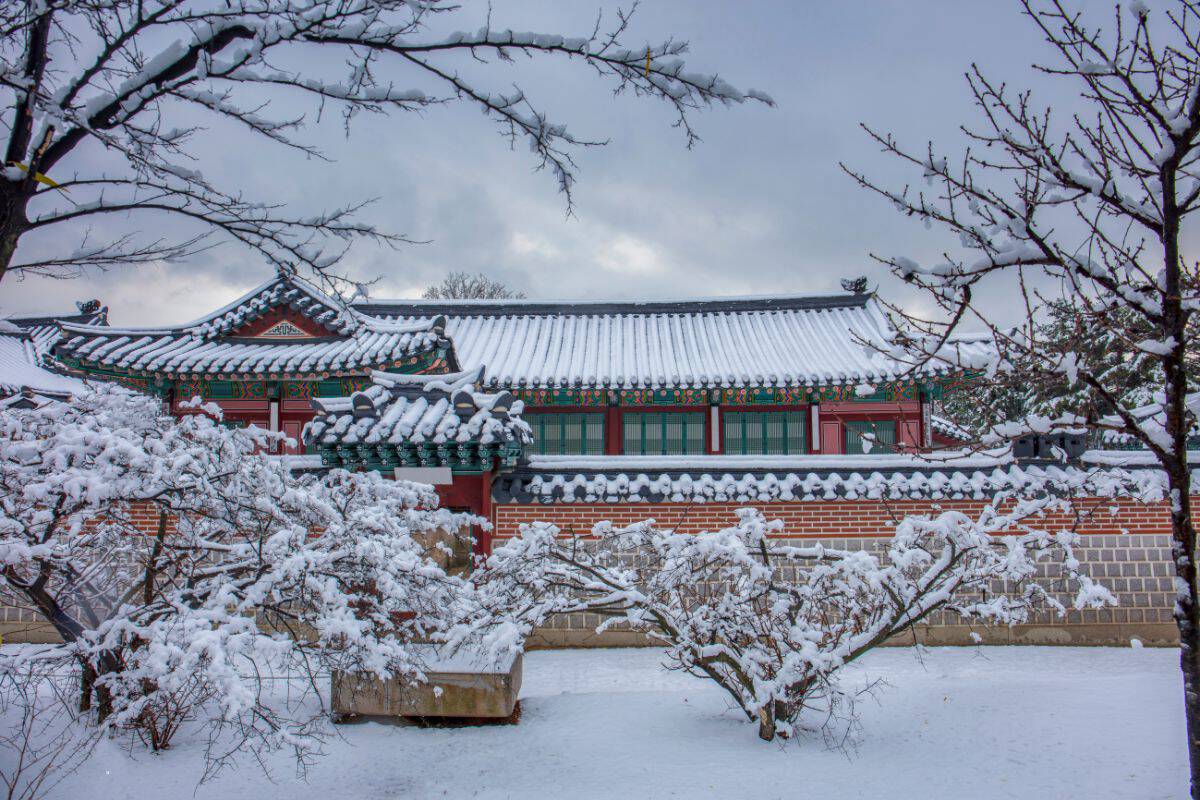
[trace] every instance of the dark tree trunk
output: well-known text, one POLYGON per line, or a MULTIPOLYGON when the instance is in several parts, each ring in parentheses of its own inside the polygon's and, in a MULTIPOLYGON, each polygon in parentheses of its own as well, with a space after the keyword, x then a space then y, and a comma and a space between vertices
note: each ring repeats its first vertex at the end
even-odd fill
MULTIPOLYGON (((1162 168, 1163 203, 1164 286, 1162 294, 1163 340, 1173 340, 1173 346, 1163 358, 1165 427, 1170 449, 1162 463, 1167 475, 1172 525, 1172 550, 1176 579, 1175 619, 1180 637, 1180 663, 1184 686, 1185 716, 1189 756, 1191 797, 1200 800, 1200 615, 1200 588, 1197 583, 1195 526, 1191 511, 1191 479, 1187 450, 1187 440, 1190 427, 1187 410, 1188 380, 1185 357, 1188 317, 1182 302, 1182 261, 1179 249, 1181 217, 1177 202, 1176 172, 1180 153, 1162 168)), ((1177 143, 1178 151, 1186 151, 1182 143, 1177 143)))
MULTIPOLYGON (((27 223, 26 208, 29 199, 36 189, 35 174, 38 170, 37 154, 30 154, 34 131, 34 98, 43 80, 48 61, 48 46, 53 23, 53 10, 45 10, 27 32, 23 69, 23 77, 29 90, 17 93, 9 126, 9 138, 5 149, 4 164, 23 164, 27 168, 24 176, 18 180, 0 179, 0 282, 2 282, 13 260, 20 235, 25 231, 27 223)), ((27 3, 30 8, 35 4, 27 3)))
POLYGON ((1173 533, 1172 554, 1175 566, 1177 593, 1174 615, 1180 638, 1180 665, 1183 678, 1186 726, 1191 776, 1191 796, 1196 800, 1200 800, 1200 622, 1200 597, 1197 590, 1196 547, 1196 534, 1191 513, 1190 480, 1184 449, 1181 460, 1185 462, 1168 473, 1173 533))
POLYGON ((85 662, 81 664, 81 678, 80 689, 79 712, 85 712, 90 711, 92 707, 93 694, 96 677, 96 672, 90 665, 85 662))
POLYGON ((19 203, 20 208, 15 208, 16 203, 8 201, 0 190, 0 282, 2 282, 14 258, 21 233, 23 232, 26 222, 24 202, 19 203))
POLYGON ((774 704, 769 702, 766 706, 760 707, 758 711, 759 725, 759 738, 765 741, 771 741, 775 738, 777 729, 774 704))

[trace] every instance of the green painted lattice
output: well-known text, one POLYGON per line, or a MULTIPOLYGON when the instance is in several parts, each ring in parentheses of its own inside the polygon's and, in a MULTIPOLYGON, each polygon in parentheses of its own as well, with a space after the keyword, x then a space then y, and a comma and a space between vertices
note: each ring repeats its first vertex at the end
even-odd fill
POLYGON ((628 412, 623 415, 623 453, 633 455, 686 455, 701 454, 705 452, 705 414, 692 412, 628 412))
POLYGON ((806 452, 806 415, 802 412, 728 412, 723 415, 724 453, 736 455, 782 455, 801 454, 806 452))
POLYGON ((895 452, 897 440, 896 421, 846 421, 845 426, 845 454, 874 454, 895 452), (864 435, 871 439, 869 452, 865 446, 864 435))
POLYGON ((591 455, 604 453, 604 415, 600 413, 528 413, 522 417, 532 427, 534 437, 533 452, 548 455, 591 455))

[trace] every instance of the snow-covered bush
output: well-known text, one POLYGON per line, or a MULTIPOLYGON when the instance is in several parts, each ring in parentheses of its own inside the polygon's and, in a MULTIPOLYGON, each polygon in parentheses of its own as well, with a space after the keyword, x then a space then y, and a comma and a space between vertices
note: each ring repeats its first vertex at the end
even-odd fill
POLYGON ((167 746, 180 724, 193 716, 242 750, 289 745, 304 753, 313 742, 313 716, 302 719, 265 699, 264 680, 285 674, 312 689, 316 676, 337 669, 381 675, 420 674, 409 642, 436 638, 464 614, 471 587, 438 566, 428 552, 440 531, 459 531, 474 519, 439 509, 432 488, 365 474, 294 475, 285 460, 263 454, 273 435, 256 428, 232 429, 200 412, 177 420, 163 413, 154 399, 102 385, 67 402, 0 414, 0 592, 35 608, 57 630, 83 673, 81 707, 94 707, 104 725, 133 728, 155 747, 167 746))
POLYGON ((959 511, 904 518, 882 557, 866 550, 838 551, 818 544, 796 547, 781 540, 782 522, 766 520, 758 509, 740 509, 735 527, 692 535, 659 528, 652 519, 620 529, 601 522, 587 539, 541 523, 524 526, 519 536, 496 550, 477 577, 498 618, 507 613, 527 630, 554 613, 588 611, 609 617, 601 628, 620 621, 667 644, 667 666, 714 681, 730 695, 765 740, 790 736, 804 710, 820 708, 828 719, 845 715, 837 677, 840 668, 942 608, 983 623, 1019 624, 1033 608, 1066 609, 1035 577, 1040 564, 1059 565, 1063 581, 1071 584, 1076 609, 1116 602, 1109 591, 1081 573, 1071 549, 1076 535, 1068 530, 1049 532, 1029 524, 1046 512, 1065 508, 1069 500, 1049 495, 1036 500, 1020 500, 1001 494, 975 517, 959 511))

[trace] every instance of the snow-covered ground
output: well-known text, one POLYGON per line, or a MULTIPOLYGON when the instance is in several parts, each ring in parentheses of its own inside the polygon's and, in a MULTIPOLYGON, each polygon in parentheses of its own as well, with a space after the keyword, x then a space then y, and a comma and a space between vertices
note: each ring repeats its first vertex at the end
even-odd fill
POLYGON ((181 740, 169 754, 157 756, 106 742, 79 771, 58 787, 53 797, 156 800, 251 798, 258 800, 393 798, 698 798, 922 798, 1089 798, 1180 798, 1187 794, 1181 691, 1175 649, 999 648, 928 650, 920 660, 908 649, 875 650, 853 672, 852 681, 884 678, 889 685, 860 706, 862 728, 852 749, 830 749, 819 735, 783 746, 761 743, 715 688, 699 680, 661 670, 653 650, 555 651, 527 655, 519 726, 426 730, 371 722, 345 726, 302 783, 281 753, 270 779, 252 763, 196 788, 201 766, 197 744, 181 740))

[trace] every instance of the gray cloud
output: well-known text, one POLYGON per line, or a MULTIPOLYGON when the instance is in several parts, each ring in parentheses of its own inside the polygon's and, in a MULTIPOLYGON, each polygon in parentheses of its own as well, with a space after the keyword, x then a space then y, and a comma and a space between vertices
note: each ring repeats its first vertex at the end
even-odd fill
MULTIPOLYGON (((580 136, 612 137, 611 145, 581 153, 576 215, 570 219, 549 175, 535 172, 524 148, 512 152, 481 114, 462 105, 433 109, 418 115, 358 119, 346 141, 339 120, 329 117, 308 133, 335 162, 307 159, 218 126, 196 142, 203 171, 218 184, 244 186, 247 193, 306 212, 378 196, 363 217, 386 229, 430 242, 394 250, 361 244, 345 259, 345 272, 380 279, 375 295, 414 295, 450 270, 483 271, 535 297, 621 297, 836 291, 839 279, 866 273, 889 297, 910 303, 918 300, 870 260, 870 252, 936 257, 953 242, 914 223, 854 186, 838 167, 839 159, 900 183, 915 177, 882 158, 856 126, 862 121, 893 130, 909 142, 958 143, 957 125, 973 113, 961 75, 972 60, 1067 107, 1074 98, 1027 68, 1044 52, 1014 3, 991 0, 882 0, 872 3, 813 3, 790 0, 646 0, 630 42, 674 36, 692 41, 692 65, 773 94, 779 108, 739 107, 696 115, 703 143, 688 152, 665 107, 630 97, 613 98, 582 66, 531 62, 497 66, 499 88, 517 80, 542 107, 580 136)), ((95 275, 75 281, 6 281, 0 292, 0 310, 12 314, 66 311, 74 299, 96 296, 111 304, 113 321, 128 324, 178 323, 210 310, 271 275, 261 258, 226 243, 183 264, 95 275)), ((590 30, 596 5, 528 0, 494 0, 492 18, 498 25, 569 33, 590 30)), ((105 232, 128 229, 176 231, 168 220, 105 220, 105 232)), ((455 27, 477 26, 484 12, 473 5, 455 27)), ((482 69, 464 62, 464 74, 482 69)))

